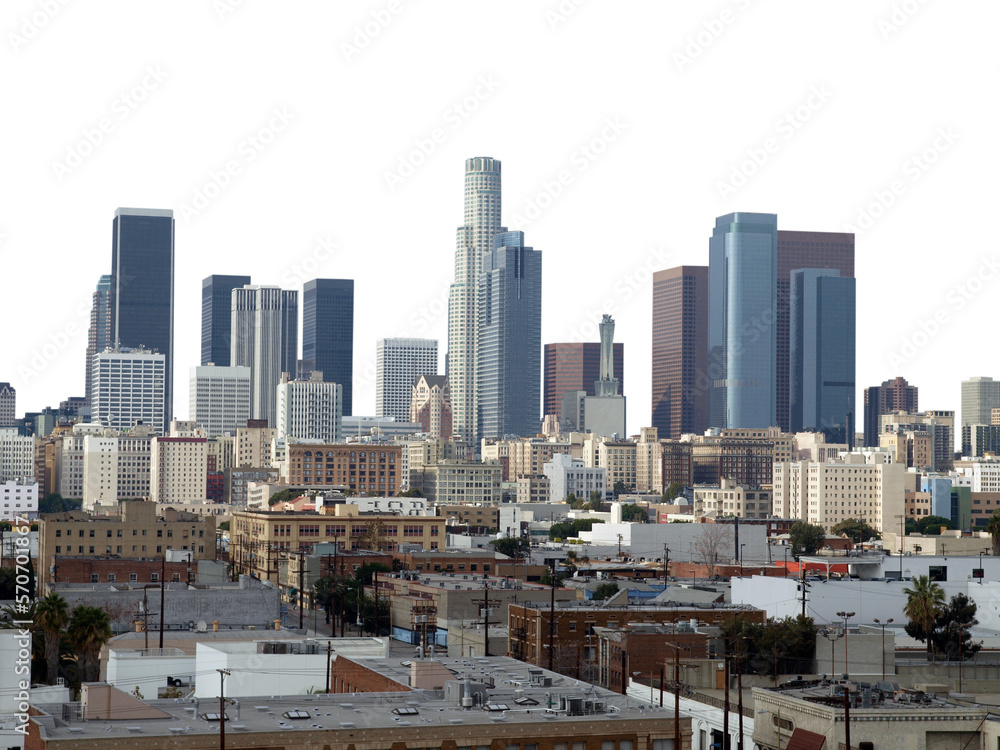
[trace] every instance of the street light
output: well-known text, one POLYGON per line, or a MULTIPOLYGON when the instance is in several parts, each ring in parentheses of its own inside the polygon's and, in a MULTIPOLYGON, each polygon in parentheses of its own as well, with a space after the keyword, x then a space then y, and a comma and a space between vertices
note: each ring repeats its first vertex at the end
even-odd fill
POLYGON ((885 630, 886 626, 893 622, 893 618, 888 618, 885 622, 881 622, 878 618, 873 618, 874 623, 881 626, 882 632, 882 681, 885 682, 885 630))
POLYGON ((844 619, 844 630, 843 630, 845 641, 845 674, 849 674, 848 638, 847 640, 848 630, 848 620, 855 616, 855 612, 840 611, 836 614, 844 619))
POLYGON ((784 559, 783 566, 783 577, 787 577, 787 559, 788 547, 784 545, 783 550, 783 555, 784 559))
POLYGON ((982 563, 982 559, 984 551, 979 552, 979 584, 981 585, 983 584, 984 572, 982 563))
POLYGON ((741 543, 739 552, 740 552, 739 564, 740 566, 740 577, 742 578, 744 573, 743 572, 743 549, 746 545, 746 543, 741 543))
POLYGON ((834 628, 826 628, 819 633, 831 642, 831 674, 835 673, 835 643, 839 638, 843 637, 843 633, 839 632, 834 628))

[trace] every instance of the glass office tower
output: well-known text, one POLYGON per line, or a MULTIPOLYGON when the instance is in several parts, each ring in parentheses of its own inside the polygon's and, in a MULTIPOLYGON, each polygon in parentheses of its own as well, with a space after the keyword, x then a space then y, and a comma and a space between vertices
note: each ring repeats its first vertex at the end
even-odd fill
POLYGON ((223 368, 230 365, 232 289, 248 285, 252 282, 250 276, 220 275, 212 275, 202 280, 202 291, 201 366, 212 363, 223 368))
POLYGON ((709 285, 709 369, 710 386, 709 421, 711 427, 728 428, 764 428, 775 424, 775 402, 776 340, 775 307, 777 245, 777 216, 772 214, 738 212, 718 217, 710 242, 709 285))
POLYGON ((855 406, 855 279, 841 276, 836 269, 800 269, 792 271, 791 277, 789 354, 790 366, 789 383, 791 432, 814 431, 823 432, 830 442, 843 443, 853 442, 853 435, 848 437, 848 430, 853 430, 855 406))
POLYGON ((303 302, 303 359, 312 362, 313 369, 322 372, 324 381, 341 384, 343 397, 343 416, 352 416, 354 292, 354 281, 349 279, 316 279, 304 283, 303 302))
POLYGON ((112 340, 117 347, 144 348, 164 355, 164 424, 157 427, 165 432, 172 417, 173 372, 174 236, 173 211, 168 209, 117 208, 113 222, 112 265, 110 300, 112 319, 112 340))

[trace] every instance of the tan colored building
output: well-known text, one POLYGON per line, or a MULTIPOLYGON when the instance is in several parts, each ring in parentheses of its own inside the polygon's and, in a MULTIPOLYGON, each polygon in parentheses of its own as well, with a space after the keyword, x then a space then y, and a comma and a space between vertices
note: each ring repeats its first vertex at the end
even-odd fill
POLYGON ((529 475, 517 477, 516 483, 517 503, 523 503, 534 502, 545 503, 549 501, 551 484, 550 477, 544 475, 529 475))
POLYGON ((499 529, 499 507, 468 504, 446 505, 439 504, 436 508, 437 515, 448 520, 454 519, 455 525, 468 526, 480 526, 489 529, 499 529))
POLYGON ((663 447, 658 438, 658 431, 656 427, 643 427, 640 431, 639 440, 636 444, 636 481, 635 492, 648 492, 663 493, 662 459, 663 447))
POLYGON ((741 518, 768 518, 772 516, 772 491, 768 489, 750 488, 739 485, 732 479, 723 479, 720 486, 706 487, 694 486, 694 517, 709 515, 717 517, 726 516, 733 516, 741 518))
POLYGON ((312 486, 330 485, 347 488, 354 492, 370 495, 393 496, 401 489, 402 446, 396 445, 369 446, 364 444, 350 444, 346 445, 295 443, 287 446, 288 481, 290 485, 312 486))
POLYGON ((277 429, 268 427, 266 420, 248 420, 246 427, 237 428, 235 447, 234 447, 236 467, 271 467, 273 460, 273 441, 278 435, 277 429))
POLYGON ((171 421, 170 437, 157 437, 152 440, 150 476, 150 498, 153 502, 166 503, 190 503, 203 501, 206 496, 207 472, 207 442, 204 431, 198 429, 196 423, 171 421))
POLYGON ((636 444, 628 441, 601 441, 597 449, 597 466, 606 469, 606 486, 609 490, 613 489, 618 482, 622 482, 626 490, 634 490, 636 486, 636 444))
POLYGON ((346 550, 381 548, 385 550, 397 550, 402 543, 419 544, 423 550, 444 549, 447 520, 443 517, 403 517, 392 515, 359 515, 357 505, 335 505, 332 513, 319 513, 314 511, 292 512, 242 511, 233 514, 230 531, 230 558, 238 573, 255 576, 263 580, 278 581, 278 561, 289 553, 309 553, 318 542, 337 542, 346 550))
MULTIPOLYGON (((191 550, 196 559, 216 559, 216 518, 212 516, 200 517, 171 508, 164 509, 161 516, 157 516, 155 503, 132 501, 120 505, 120 515, 94 516, 82 511, 41 515, 39 523, 39 558, 47 561, 58 555, 107 557, 113 555, 129 558, 153 558, 163 555, 166 549, 191 550)), ((51 578, 47 564, 37 568, 38 584, 42 586, 50 582, 51 578)))
POLYGON ((443 504, 480 503, 484 505, 499 505, 502 500, 501 486, 502 470, 500 463, 492 461, 474 462, 455 460, 446 460, 425 468, 423 472, 422 489, 429 503, 443 504))

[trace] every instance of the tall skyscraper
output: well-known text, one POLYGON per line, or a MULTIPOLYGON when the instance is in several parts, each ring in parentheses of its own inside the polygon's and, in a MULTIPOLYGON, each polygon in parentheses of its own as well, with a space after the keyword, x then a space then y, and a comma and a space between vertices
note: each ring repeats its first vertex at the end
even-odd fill
POLYGON ((235 433, 239 427, 244 427, 251 414, 251 372, 248 366, 236 366, 204 365, 190 369, 189 417, 211 437, 235 433))
POLYGON ((709 426, 724 428, 764 428, 776 424, 775 394, 776 382, 775 286, 777 271, 777 217, 773 214, 747 213, 740 212, 718 217, 710 242, 709 285, 709 418, 709 426))
POLYGON ((479 352, 478 327, 480 319, 478 285, 483 265, 483 256, 490 251, 492 238, 504 229, 501 225, 501 161, 488 157, 474 157, 465 161, 464 210, 464 223, 457 229, 455 261, 455 280, 449 291, 448 347, 446 369, 453 404, 454 432, 456 439, 472 445, 475 441, 478 415, 476 389, 477 358, 479 352))
POLYGON ((652 357, 652 424, 660 438, 678 439, 684 433, 702 434, 708 428, 708 395, 709 385, 707 347, 708 329, 709 270, 707 266, 681 266, 653 273, 652 357))
POLYGON ((409 421, 412 391, 416 378, 421 375, 438 375, 438 341, 433 339, 407 338, 387 338, 378 340, 376 346, 376 417, 392 416, 397 422, 409 421))
MULTIPOLYGON (((316 279, 304 283, 303 310, 303 359, 312 362, 312 369, 322 372, 324 381, 343 385, 343 416, 352 416, 353 369, 354 281, 349 279, 316 279)), ((294 367, 286 371, 292 373, 297 372, 294 367)))
POLYGON ((478 287, 479 337, 476 388, 479 413, 479 428, 475 438, 499 438, 509 435, 533 436, 540 431, 541 321, 542 253, 524 245, 523 231, 499 233, 493 237, 491 249, 484 257, 478 287))
POLYGON ((789 362, 790 324, 789 309, 792 271, 799 269, 837 269, 842 277, 854 277, 854 256, 855 236, 850 233, 777 230, 776 322, 776 412, 777 424, 785 431, 790 430, 789 405, 790 398, 789 381, 790 366, 789 362))
POLYGON ((992 425, 992 410, 1000 407, 1000 381, 996 381, 991 377, 972 377, 961 382, 961 420, 962 450, 963 456, 974 456, 977 451, 973 451, 970 428, 974 425, 992 425))
MULTIPOLYGON (((543 386, 543 414, 559 416, 564 393, 570 391, 585 391, 588 396, 596 396, 595 383, 600 378, 600 356, 601 346, 599 342, 573 342, 544 344, 543 357, 544 381, 543 386)), ((619 379, 620 389, 624 393, 623 362, 623 343, 613 343, 613 361, 615 376, 619 379)))
POLYGON ((792 432, 807 431, 823 432, 829 442, 853 444, 855 384, 855 279, 842 277, 836 269, 801 269, 792 271, 790 305, 790 416, 792 432))
POLYGON ((904 377, 896 377, 895 379, 885 381, 879 386, 874 386, 864 389, 864 439, 866 447, 879 447, 880 417, 884 414, 900 411, 910 413, 919 413, 918 387, 909 385, 904 377))
POLYGON ((283 290, 274 286, 249 285, 232 290, 231 365, 250 367, 251 419, 266 420, 269 426, 276 427, 276 411, 277 387, 283 372, 294 372, 297 358, 298 310, 298 292, 283 290))
POLYGON ((0 427, 6 427, 15 425, 16 421, 16 389, 7 382, 4 382, 0 384, 0 427))
POLYGON ((172 386, 173 376, 174 246, 174 211, 166 209, 117 208, 113 223, 111 288, 110 286, 111 336, 113 345, 128 348, 145 348, 163 355, 165 369, 163 419, 156 427, 161 433, 166 431, 173 414, 172 386))
POLYGON ((154 434, 163 434, 166 381, 166 355, 142 348, 114 347, 97 354, 93 368, 92 421, 117 430, 130 430, 140 423, 150 428, 154 434))
POLYGON ((112 279, 111 275, 102 275, 93 294, 86 354, 85 400, 89 407, 92 389, 92 366, 97 353, 101 352, 113 344, 112 331, 112 320, 110 300, 110 294, 112 279))
POLYGON ((248 276, 222 275, 212 275, 202 280, 201 366, 213 363, 220 367, 230 366, 231 344, 232 290, 250 284, 252 279, 248 276))

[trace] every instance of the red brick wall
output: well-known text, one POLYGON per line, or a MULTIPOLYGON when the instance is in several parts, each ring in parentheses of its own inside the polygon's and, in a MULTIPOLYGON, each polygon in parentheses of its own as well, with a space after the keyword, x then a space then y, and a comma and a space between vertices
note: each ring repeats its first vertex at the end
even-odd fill
MULTIPOLYGON (((136 583, 151 583, 154 572, 158 577, 162 574, 163 564, 160 560, 143 560, 108 558, 66 557, 56 555, 51 562, 56 566, 56 581, 60 583, 92 583, 92 574, 97 574, 99 583, 109 583, 108 574, 115 575, 115 583, 129 583, 131 572, 136 574, 136 583)), ((186 582, 190 579, 195 580, 197 576, 197 562, 167 562, 165 576, 168 582, 176 579, 186 582)))
POLYGON ((405 692, 410 691, 409 687, 399 683, 343 656, 338 656, 331 667, 331 692, 337 693, 360 692, 364 693, 375 692, 405 692))

